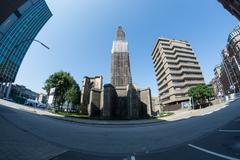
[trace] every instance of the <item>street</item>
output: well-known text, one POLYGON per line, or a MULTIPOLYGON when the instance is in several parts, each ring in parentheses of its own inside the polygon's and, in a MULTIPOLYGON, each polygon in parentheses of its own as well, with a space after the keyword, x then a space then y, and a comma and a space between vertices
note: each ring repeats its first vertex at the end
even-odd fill
POLYGON ((132 125, 87 125, 59 120, 15 109, 5 106, 0 106, 0 122, 1 126, 0 147, 0 159, 7 159, 11 160, 16 159, 20 160, 41 159, 62 160, 69 159, 73 160, 98 159, 134 160, 157 159, 222 159, 236 160, 240 158, 240 99, 229 103, 229 106, 215 112, 201 116, 170 122, 166 121, 152 124, 132 125))

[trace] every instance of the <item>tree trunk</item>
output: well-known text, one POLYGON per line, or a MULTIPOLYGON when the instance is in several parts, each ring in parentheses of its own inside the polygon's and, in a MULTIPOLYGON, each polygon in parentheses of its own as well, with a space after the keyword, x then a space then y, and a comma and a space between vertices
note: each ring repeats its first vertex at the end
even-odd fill
POLYGON ((200 101, 200 109, 202 109, 203 100, 201 98, 200 101))
POLYGON ((69 110, 69 101, 67 104, 67 113, 69 110))

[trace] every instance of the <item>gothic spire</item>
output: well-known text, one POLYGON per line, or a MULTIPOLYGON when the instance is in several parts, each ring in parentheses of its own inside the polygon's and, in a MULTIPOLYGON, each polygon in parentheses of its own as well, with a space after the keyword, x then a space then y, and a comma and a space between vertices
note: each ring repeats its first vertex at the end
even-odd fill
POLYGON ((118 26, 117 33, 117 40, 125 40, 125 33, 122 28, 122 26, 118 26))

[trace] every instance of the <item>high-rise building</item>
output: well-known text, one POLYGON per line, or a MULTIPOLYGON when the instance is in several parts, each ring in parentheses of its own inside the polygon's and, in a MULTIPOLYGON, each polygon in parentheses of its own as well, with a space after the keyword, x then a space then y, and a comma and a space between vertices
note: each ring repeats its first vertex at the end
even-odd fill
POLYGON ((128 47, 128 43, 125 39, 125 34, 121 26, 119 26, 117 32, 117 37, 115 41, 113 41, 112 54, 111 74, 111 84, 115 86, 127 86, 132 81, 130 67, 129 54, 128 47))
POLYGON ((185 106, 188 102, 189 98, 187 94, 188 89, 199 84, 205 84, 204 80, 199 64, 189 43, 185 41, 165 38, 158 38, 153 50, 152 55, 157 81, 160 99, 161 103, 165 106, 164 109, 167 110, 173 110, 178 109, 185 106))
POLYGON ((224 89, 226 94, 238 91, 239 89, 239 80, 238 76, 239 70, 234 59, 230 54, 228 49, 226 47, 224 50, 223 48, 221 55, 222 53, 222 61, 223 69, 225 77, 228 82, 226 86, 225 84, 225 89, 224 89))
POLYGON ((38 33, 44 25, 50 18, 52 14, 44 0, 1 0, 0 3, 0 82, 14 82, 18 71, 20 66, 27 51, 31 44, 34 40, 38 33))
POLYGON ((222 83, 221 78, 223 74, 223 69, 222 67, 224 66, 220 65, 217 65, 214 69, 214 74, 215 76, 211 82, 211 83, 213 87, 214 96, 219 98, 224 96, 224 91, 222 83))
MULTIPOLYGON (((226 48, 228 51, 229 57, 231 57, 234 62, 235 68, 239 68, 240 58, 240 27, 239 25, 235 27, 230 33, 228 37, 227 43, 227 47, 226 48)), ((240 74, 239 72, 238 74, 240 74)))
POLYGON ((225 9, 226 9, 239 20, 240 20, 240 0, 218 0, 223 6, 225 9))
MULTIPOLYGON (((231 66, 233 71, 237 78, 238 79, 240 79, 240 26, 236 26, 230 34, 229 33, 227 44, 228 56, 230 63, 231 61, 231 66)), ((236 87, 237 87, 239 91, 240 88, 240 84, 238 80, 236 87)))
POLYGON ((221 65, 217 66, 214 71, 215 72, 215 76, 213 80, 214 87, 215 91, 215 96, 220 95, 219 93, 223 93, 223 95, 227 95, 231 93, 238 92, 240 89, 240 26, 238 25, 231 31, 228 37, 226 46, 222 51, 221 53, 222 59, 221 65))
POLYGON ((240 90, 240 46, 240 26, 238 25, 232 30, 228 37, 227 44, 225 48, 223 49, 221 53, 222 57, 222 68, 223 74, 221 75, 222 83, 224 90, 224 94, 228 94, 234 92, 236 92, 240 90), (225 81, 224 79, 225 77, 225 81))

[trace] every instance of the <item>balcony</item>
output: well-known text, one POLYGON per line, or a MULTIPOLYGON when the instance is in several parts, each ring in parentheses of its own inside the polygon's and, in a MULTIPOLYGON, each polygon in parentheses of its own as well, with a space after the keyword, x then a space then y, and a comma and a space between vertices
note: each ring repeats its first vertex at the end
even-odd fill
POLYGON ((169 67, 172 68, 180 69, 182 67, 189 67, 190 69, 194 68, 198 69, 197 68, 201 69, 200 68, 199 64, 189 63, 181 62, 178 64, 168 64, 169 67))
POLYGON ((192 74, 184 74, 180 76, 175 76, 171 75, 171 79, 174 80, 178 80, 191 79, 195 78, 196 79, 204 79, 203 75, 199 74, 200 75, 192 74))

